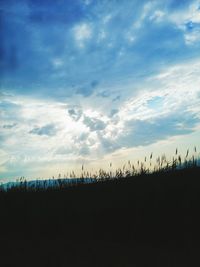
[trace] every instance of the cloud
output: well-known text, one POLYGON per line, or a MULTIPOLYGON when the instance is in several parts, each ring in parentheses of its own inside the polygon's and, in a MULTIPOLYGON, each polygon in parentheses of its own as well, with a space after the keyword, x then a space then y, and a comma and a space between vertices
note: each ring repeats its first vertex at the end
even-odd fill
POLYGON ((16 1, 7 0, 0 3, 1 16, 0 71, 0 93, 1 125, 0 130, 1 148, 9 163, 3 167, 8 170, 16 169, 16 173, 20 173, 19 166, 33 173, 37 165, 47 173, 60 164, 69 164, 80 161, 87 156, 90 161, 108 156, 109 152, 140 145, 144 146, 179 135, 184 136, 194 131, 199 124, 200 115, 200 80, 199 47, 200 17, 199 1, 181 1, 171 0, 166 3, 162 1, 114 1, 43 1, 39 4, 35 1, 23 0, 20 4, 16 1))
POLYGON ((187 134, 193 132, 194 128, 200 121, 194 116, 189 115, 189 117, 187 113, 180 113, 182 114, 177 114, 165 116, 151 121, 134 120, 128 121, 124 124, 125 129, 124 134, 118 140, 121 146, 127 147, 152 144, 160 140, 162 140, 172 136, 187 134))
POLYGON ((79 151, 79 155, 83 156, 91 154, 90 153, 90 148, 88 146, 84 146, 80 148, 79 151))
POLYGON ((86 23, 81 23, 83 24, 76 25, 73 30, 74 34, 74 37, 76 42, 79 47, 83 47, 86 41, 90 39, 92 35, 92 29, 90 25, 86 23))
POLYGON ((185 40, 185 44, 188 45, 192 45, 196 43, 200 40, 200 16, 199 1, 192 1, 187 3, 187 5, 183 5, 183 7, 178 9, 175 9, 175 11, 168 15, 168 19, 176 25, 176 27, 182 31, 185 40))
POLYGON ((91 131, 100 131, 105 129, 106 127, 106 123, 103 121, 97 118, 87 117, 89 116, 84 116, 84 118, 83 122, 90 130, 91 131))
POLYGON ((40 127, 36 127, 34 128, 30 131, 29 132, 30 134, 34 134, 42 136, 42 135, 49 136, 55 136, 57 132, 57 128, 56 130, 55 125, 51 124, 47 124, 47 125, 40 127))
POLYGON ((106 90, 100 92, 96 95, 101 97, 103 98, 106 98, 110 96, 112 94, 108 91, 104 91, 106 90))
POLYGON ((163 5, 162 1, 129 1, 118 4, 114 1, 92 2, 87 6, 81 1, 75 1, 69 5, 68 1, 63 1, 39 4, 33 1, 23 0, 23 5, 9 0, 1 3, 2 17, 2 40, 0 49, 2 57, 0 69, 1 86, 10 92, 38 97, 55 99, 63 102, 77 93, 81 96, 91 96, 99 91, 99 86, 92 87, 88 80, 101 81, 101 92, 105 92, 105 88, 116 88, 119 82, 125 85, 131 76, 132 83, 137 84, 140 76, 159 71, 160 66, 178 62, 185 58, 192 58, 198 51, 198 42, 199 36, 198 31, 199 12, 194 1, 184 1, 184 5, 177 5, 175 0, 163 5), (189 32, 184 25, 190 21, 197 27, 189 32), (192 49, 185 49, 185 43, 189 46, 196 44, 192 49), (104 37, 99 43, 99 37, 102 33, 104 37), (16 59, 16 64, 13 64, 13 59, 16 59), (134 43, 129 41, 134 39, 134 43))
POLYGON ((78 144, 82 143, 86 143, 86 140, 90 139, 89 138, 89 133, 88 132, 84 132, 79 135, 74 137, 73 139, 74 143, 78 144))
POLYGON ((104 137, 104 136, 99 134, 98 137, 101 145, 102 153, 107 154, 107 153, 111 153, 121 148, 121 146, 115 141, 117 140, 112 140, 108 138, 104 137))
POLYGON ((71 140, 72 142, 67 145, 67 144, 56 149, 55 154, 56 155, 74 155, 77 157, 87 155, 91 154, 90 153, 90 148, 92 147, 93 143, 89 136, 89 133, 87 132, 82 132, 81 134, 73 136, 71 140))
POLYGON ((77 121, 81 118, 82 114, 82 111, 80 107, 78 106, 72 106, 68 108, 68 113, 71 118, 75 121, 77 121))
POLYGON ((110 113, 110 117, 112 117, 118 113, 120 111, 117 109, 112 109, 110 113))
POLYGON ((4 101, 0 101, 0 107, 1 109, 6 111, 7 112, 13 111, 17 111, 17 108, 19 111, 20 105, 16 104, 16 103, 9 100, 2 100, 4 101))
POLYGON ((6 99, 1 101, 0 102, 0 110, 1 110, 0 114, 1 118, 1 122, 5 125, 13 125, 18 122, 19 116, 20 118, 20 113, 22 112, 22 108, 21 104, 14 100, 12 96, 6 96, 6 99))
POLYGON ((185 43, 188 45, 192 45, 199 41, 200 39, 200 23, 198 26, 193 28, 193 29, 189 31, 185 31, 184 37, 185 39, 185 43))
POLYGON ((155 22, 158 23, 162 21, 165 15, 165 13, 163 11, 159 10, 155 10, 155 11, 149 18, 150 20, 155 22))
POLYGON ((74 153, 74 148, 70 146, 63 146, 59 147, 57 150, 56 148, 55 155, 70 155, 74 153))
POLYGON ((17 124, 18 123, 14 123, 10 124, 6 124, 2 126, 4 129, 10 129, 14 128, 17 124))
POLYGON ((103 148, 106 153, 110 153, 122 148, 131 148, 139 146, 146 146, 157 142, 161 140, 166 139, 173 136, 184 135, 191 133, 194 131, 196 125, 200 124, 200 119, 186 113, 181 113, 179 114, 170 115, 159 118, 152 120, 130 120, 125 122, 123 126, 123 131, 114 138, 107 138, 104 136, 99 134, 100 141, 103 148))
POLYGON ((121 97, 119 94, 117 97, 116 95, 115 99, 114 97, 112 101, 115 102, 115 101, 119 101, 121 97))
POLYGON ((94 79, 91 83, 85 86, 83 86, 79 87, 76 91, 76 94, 79 94, 85 97, 88 97, 92 95, 94 91, 97 87, 99 85, 99 81, 95 80, 94 79))
POLYGON ((192 133, 200 123, 199 109, 200 105, 199 96, 199 62, 198 60, 177 65, 165 69, 159 74, 148 79, 148 87, 147 89, 143 87, 143 90, 135 96, 123 103, 120 108, 116 110, 117 119, 115 124, 112 116, 104 132, 98 134, 100 142, 104 148, 104 151, 111 152, 119 149, 123 147, 127 148, 139 146, 145 146, 170 137, 180 135, 186 135, 192 133))

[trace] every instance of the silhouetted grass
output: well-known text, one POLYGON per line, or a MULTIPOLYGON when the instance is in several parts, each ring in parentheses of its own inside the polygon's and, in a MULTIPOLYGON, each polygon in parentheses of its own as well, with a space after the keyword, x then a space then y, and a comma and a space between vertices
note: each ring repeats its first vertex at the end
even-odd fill
POLYGON ((160 173, 165 172, 172 172, 176 170, 181 169, 195 168, 198 166, 199 158, 196 147, 194 147, 193 154, 189 155, 189 149, 187 149, 185 156, 178 154, 178 148, 176 148, 174 156, 168 161, 165 154, 156 158, 152 164, 153 156, 152 152, 149 157, 145 157, 143 162, 138 160, 135 164, 128 160, 127 164, 124 164, 122 168, 119 168, 114 171, 112 169, 112 163, 110 163, 110 170, 105 170, 101 169, 93 174, 85 169, 83 164, 81 168, 82 170, 81 177, 79 176, 73 171, 69 173, 69 178, 66 178, 65 174, 63 179, 61 174, 58 175, 58 178, 52 177, 52 179, 45 180, 27 181, 24 177, 18 178, 15 183, 9 183, 0 187, 0 190, 13 191, 41 191, 58 189, 62 189, 83 184, 92 183, 96 183, 118 179, 128 178, 132 178, 144 175, 160 173))
POLYGON ((0 240, 0 266, 51 266, 88 266, 118 266, 122 267, 139 266, 199 266, 200 232, 200 168, 198 164, 198 154, 190 155, 190 151, 186 151, 185 157, 179 155, 177 149, 173 158, 169 162, 164 155, 159 158, 155 159, 153 153, 142 162, 136 162, 135 167, 130 161, 120 169, 113 172, 101 170, 95 177, 89 177, 96 180, 92 182, 83 182, 88 176, 83 173, 82 178, 76 180, 71 184, 67 184, 64 179, 54 179, 57 184, 51 187, 37 184, 33 187, 28 186, 28 182, 21 179, 16 187, 12 187, 8 190, 0 190, 0 227, 1 231, 0 240))

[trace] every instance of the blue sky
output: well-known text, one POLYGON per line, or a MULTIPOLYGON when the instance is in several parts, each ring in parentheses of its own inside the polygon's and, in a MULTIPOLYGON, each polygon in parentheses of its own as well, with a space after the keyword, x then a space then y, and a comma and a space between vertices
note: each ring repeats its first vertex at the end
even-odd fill
POLYGON ((165 1, 119 0, 104 1, 86 0, 67 1, 4 0, 0 2, 0 156, 0 179, 4 181, 24 175, 29 178, 42 177, 49 177, 73 168, 78 169, 83 162, 93 171, 100 166, 106 166, 107 162, 114 161, 116 166, 128 158, 141 157, 152 150, 162 153, 166 150, 170 154, 178 144, 183 149, 199 145, 200 129, 200 13, 200 0, 181 1, 169 0, 165 1))

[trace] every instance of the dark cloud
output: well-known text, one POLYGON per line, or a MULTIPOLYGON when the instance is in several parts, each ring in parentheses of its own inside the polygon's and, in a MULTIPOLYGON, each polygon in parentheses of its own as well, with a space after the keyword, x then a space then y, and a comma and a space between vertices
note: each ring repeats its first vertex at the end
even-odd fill
POLYGON ((121 147, 119 143, 117 141, 106 138, 103 135, 99 134, 98 133, 98 138, 101 144, 102 148, 105 153, 109 153, 117 150, 118 149, 122 148, 121 147))
POLYGON ((120 135, 116 140, 112 140, 105 138, 100 132, 98 135, 103 148, 107 152, 112 152, 118 149, 123 148, 128 148, 147 145, 152 144, 160 140, 167 139, 169 137, 179 135, 185 135, 193 132, 195 126, 200 120, 190 114, 182 113, 184 114, 174 115, 174 117, 165 117, 157 119, 153 121, 131 120, 126 122, 124 126, 124 130, 122 135, 120 135))
POLYGON ((117 109, 112 109, 110 113, 110 117, 112 117, 118 113, 120 111, 117 109))
POLYGON ((91 87, 81 87, 76 90, 76 94, 79 94, 85 97, 86 97, 90 96, 93 92, 93 88, 91 87))
POLYGON ((70 108, 69 106, 68 112, 69 116, 75 121, 77 121, 81 118, 82 114, 82 111, 80 107, 78 106, 71 106, 70 108))
POLYGON ((192 132, 194 127, 199 121, 198 119, 188 114, 182 114, 174 115, 174 117, 166 117, 160 118, 154 121, 146 121, 136 120, 128 121, 125 125, 125 134, 119 141, 120 144, 125 147, 130 147, 142 145, 147 145, 167 138, 171 136, 182 135, 188 134, 192 132))
POLYGON ((93 118, 85 116, 84 117, 83 123, 91 130, 89 131, 100 131, 105 129, 106 127, 106 123, 101 120, 96 118, 93 118))
POLYGON ((39 136, 43 135, 50 136, 55 136, 57 131, 55 127, 55 125, 51 124, 47 124, 49 125, 46 125, 42 127, 36 127, 32 129, 29 133, 32 134, 41 135, 39 136))
POLYGON ((119 101, 121 98, 121 96, 119 95, 115 97, 115 99, 114 97, 112 101, 115 102, 115 101, 119 101))
POLYGON ((111 93, 107 90, 106 92, 105 90, 100 92, 96 95, 101 97, 103 98, 106 98, 110 96, 111 93))
POLYGON ((93 94, 94 91, 99 84, 100 83, 96 80, 93 80, 89 85, 83 86, 82 86, 76 90, 76 94, 79 94, 85 97, 88 97, 93 94))
POLYGON ((3 125, 3 128, 6 129, 10 129, 14 128, 17 124, 18 123, 14 123, 12 124, 7 124, 3 125))

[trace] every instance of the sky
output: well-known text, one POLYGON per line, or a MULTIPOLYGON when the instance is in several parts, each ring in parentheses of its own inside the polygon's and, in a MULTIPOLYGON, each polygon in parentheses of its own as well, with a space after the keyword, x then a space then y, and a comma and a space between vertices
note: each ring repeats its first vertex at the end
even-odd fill
POLYGON ((82 164, 94 172, 101 167, 107 168, 111 161, 115 169, 128 160, 135 160, 151 153, 166 154, 171 157, 177 146, 183 154, 188 147, 190 151, 195 147, 200 149, 200 0, 194 0, 151 0, 112 0, 108 1, 102 0, 0 0, 0 182, 15 180, 17 177, 24 176, 28 179, 46 178, 66 173, 71 170, 80 171, 82 164))

